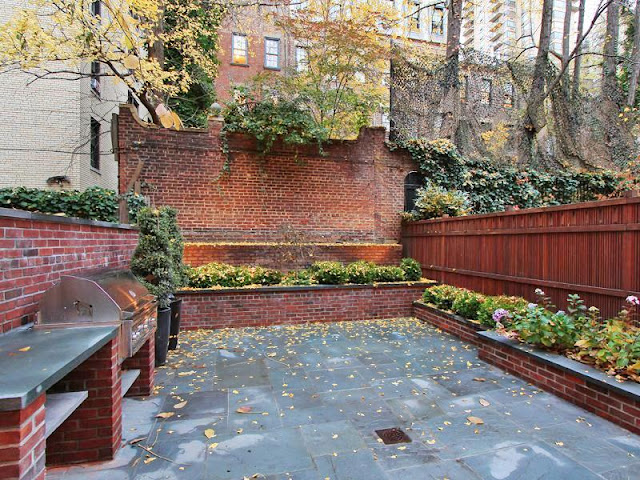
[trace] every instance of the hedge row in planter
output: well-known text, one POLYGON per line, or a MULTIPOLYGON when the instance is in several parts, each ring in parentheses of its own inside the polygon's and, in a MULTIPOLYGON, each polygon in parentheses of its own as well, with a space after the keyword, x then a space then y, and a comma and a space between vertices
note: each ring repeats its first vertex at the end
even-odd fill
POLYGON ((418 262, 409 258, 404 258, 399 266, 385 266, 363 261, 354 262, 346 265, 339 262, 317 262, 307 269, 285 273, 272 269, 260 267, 236 266, 218 263, 212 263, 189 269, 188 273, 189 281, 188 285, 192 288, 204 288, 227 287, 234 288, 253 285, 267 286, 272 285, 307 285, 324 284, 329 285, 352 284, 365 284, 379 282, 417 281, 421 279, 421 268, 418 262))
POLYGON ((565 355, 570 358, 595 366, 611 375, 640 382, 640 328, 633 323, 633 312, 638 310, 640 301, 636 296, 629 296, 624 307, 616 317, 602 320, 596 307, 587 308, 578 295, 569 295, 567 311, 556 310, 542 290, 536 289, 538 303, 530 303, 520 297, 489 296, 448 285, 439 285, 427 289, 422 297, 425 302, 495 329, 506 336, 565 355))

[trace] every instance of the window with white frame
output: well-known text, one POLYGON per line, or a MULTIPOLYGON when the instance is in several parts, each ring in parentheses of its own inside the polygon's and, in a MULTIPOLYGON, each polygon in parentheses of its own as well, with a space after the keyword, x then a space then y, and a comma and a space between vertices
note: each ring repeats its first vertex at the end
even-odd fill
POLYGON ((270 69, 280 69, 280 39, 274 38, 265 37, 264 44, 264 64, 265 68, 270 69))
POLYGON ((91 89, 96 95, 100 96, 100 82, 101 66, 99 62, 93 61, 91 64, 91 72, 90 83, 91 89))
POLYGON ((99 121, 92 117, 90 124, 90 165, 92 169, 96 170, 100 170, 100 147, 101 125, 99 121))
POLYGON ((444 5, 436 5, 433 12, 431 26, 431 33, 434 35, 440 36, 444 35, 444 17, 445 9, 444 5))
POLYGON ((232 36, 232 63, 239 65, 248 65, 248 40, 246 35, 234 33, 232 36))
POLYGON ((421 27, 421 5, 419 1, 417 2, 412 2, 410 5, 411 10, 410 23, 411 30, 420 31, 421 27))
POLYGON ((306 71, 308 67, 308 52, 306 47, 300 46, 296 46, 295 53, 296 71, 301 72, 306 71))

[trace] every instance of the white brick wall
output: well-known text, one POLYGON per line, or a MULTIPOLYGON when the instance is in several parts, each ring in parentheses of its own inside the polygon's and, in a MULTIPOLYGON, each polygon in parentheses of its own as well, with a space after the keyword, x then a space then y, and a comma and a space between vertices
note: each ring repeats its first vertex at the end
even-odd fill
MULTIPOLYGON (((39 79, 29 83, 34 77, 21 72, 5 72, 0 75, 0 187, 19 186, 46 188, 48 177, 66 175, 71 181, 67 188, 83 189, 94 185, 117 189, 117 165, 114 158, 110 134, 112 113, 117 113, 117 105, 127 101, 127 91, 123 84, 118 85, 111 79, 104 76, 101 80, 101 94, 100 99, 91 91, 89 79, 73 80, 51 80, 39 79), (99 173, 90 169, 90 120, 92 116, 102 122, 100 145, 101 156, 99 173)), ((9 19, 17 6, 24 5, 25 0, 0 0, 0 26, 9 19)))

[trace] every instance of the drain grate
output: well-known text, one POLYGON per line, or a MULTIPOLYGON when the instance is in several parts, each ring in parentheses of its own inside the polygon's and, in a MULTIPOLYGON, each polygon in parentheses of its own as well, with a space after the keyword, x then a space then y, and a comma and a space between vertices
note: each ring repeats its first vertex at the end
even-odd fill
POLYGON ((387 428, 389 429, 376 430, 375 432, 382 440, 384 444, 388 444, 409 443, 412 441, 408 435, 402 430, 398 428, 387 428))

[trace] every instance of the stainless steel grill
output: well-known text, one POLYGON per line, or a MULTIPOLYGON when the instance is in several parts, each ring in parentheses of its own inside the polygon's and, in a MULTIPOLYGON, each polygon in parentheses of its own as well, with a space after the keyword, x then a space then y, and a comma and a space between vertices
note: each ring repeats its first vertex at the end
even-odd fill
POLYGON ((110 269, 87 274, 69 275, 62 276, 59 282, 45 293, 41 302, 38 320, 36 328, 63 328, 110 324, 120 326, 119 357, 120 362, 136 353, 149 337, 154 334, 157 322, 157 303, 155 298, 135 277, 129 270, 118 270, 110 269))

